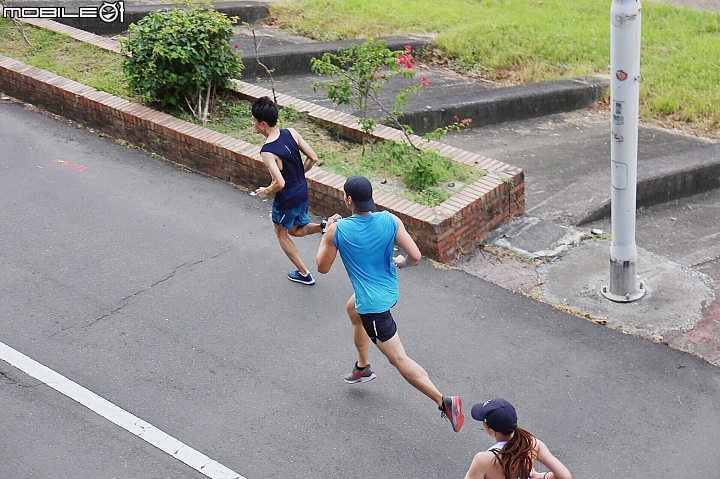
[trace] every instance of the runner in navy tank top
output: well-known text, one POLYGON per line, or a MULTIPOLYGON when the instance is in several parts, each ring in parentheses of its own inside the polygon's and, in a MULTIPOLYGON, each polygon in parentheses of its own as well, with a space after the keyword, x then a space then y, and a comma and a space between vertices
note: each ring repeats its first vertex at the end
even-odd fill
POLYGON ((317 155, 297 131, 291 128, 282 130, 277 128, 278 110, 274 102, 267 97, 262 97, 252 105, 252 119, 256 132, 265 136, 266 141, 261 150, 261 156, 272 178, 271 184, 266 187, 261 187, 255 190, 256 196, 263 197, 274 194, 272 209, 272 218, 275 233, 282 249, 297 269, 288 273, 287 277, 292 281, 307 285, 315 284, 315 280, 303 261, 291 237, 298 237, 324 232, 325 219, 320 223, 311 223, 308 213, 308 192, 305 174, 317 161, 317 155), (305 162, 301 158, 301 151, 306 157, 305 162))

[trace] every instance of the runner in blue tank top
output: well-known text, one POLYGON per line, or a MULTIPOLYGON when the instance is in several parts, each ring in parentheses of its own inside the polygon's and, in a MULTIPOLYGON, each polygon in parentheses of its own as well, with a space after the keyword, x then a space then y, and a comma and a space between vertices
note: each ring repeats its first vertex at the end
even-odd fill
POLYGON ((305 265, 291 236, 298 237, 323 232, 326 219, 319 224, 310 222, 308 211, 308 190, 305 174, 317 161, 317 155, 296 130, 290 129, 277 129, 278 109, 274 102, 267 97, 262 97, 252 105, 252 119, 256 132, 265 136, 266 141, 261 150, 261 156, 271 175, 272 180, 270 186, 258 188, 255 192, 260 198, 273 194, 272 217, 275 232, 281 247, 298 270, 288 272, 287 278, 293 281, 308 285, 314 284, 315 280, 305 265), (305 153, 306 161, 302 161, 300 152, 305 153))
POLYGON ((373 342, 409 383, 436 403, 443 416, 450 420, 453 430, 459 432, 463 424, 462 403, 460 396, 443 396, 431 381, 426 371, 406 354, 397 332, 397 327, 390 310, 398 300, 399 292, 397 269, 415 265, 421 260, 421 252, 399 218, 387 211, 372 213, 376 208, 372 198, 372 185, 366 177, 356 176, 347 179, 344 188, 344 200, 352 213, 350 217, 342 219, 338 215, 328 218, 326 232, 322 239, 316 259, 318 273, 328 273, 339 251, 355 293, 348 300, 346 307, 353 329, 353 338, 359 358, 350 373, 343 378, 348 384, 356 384, 373 380, 376 376, 369 363, 369 341, 373 342), (393 248, 395 243, 407 252, 407 257, 400 255, 393 258, 393 248))

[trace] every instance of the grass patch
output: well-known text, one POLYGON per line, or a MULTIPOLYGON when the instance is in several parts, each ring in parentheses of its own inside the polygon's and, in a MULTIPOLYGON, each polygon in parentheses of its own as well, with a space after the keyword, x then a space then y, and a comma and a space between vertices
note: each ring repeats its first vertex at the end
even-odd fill
MULTIPOLYGON (((442 2, 418 2, 414 0, 341 0, 330 2, 323 0, 285 0, 270 7, 274 22, 280 27, 293 33, 321 40, 333 40, 416 33, 434 34, 436 39, 432 50, 437 60, 463 73, 498 82, 514 84, 606 73, 610 60, 610 3, 596 0, 446 0, 442 2)), ((641 70, 644 80, 641 89, 641 118, 659 123, 689 123, 699 130, 717 137, 720 130, 720 13, 645 1, 642 14, 641 70)))
MULTIPOLYGON (((372 151, 355 142, 344 140, 292 108, 281 109, 280 126, 296 128, 311 145, 320 158, 319 166, 328 171, 345 176, 361 174, 375 180, 379 187, 415 202, 428 206, 435 206, 451 196, 465 185, 473 182, 485 174, 483 171, 438 155, 431 155, 431 167, 438 180, 437 186, 418 191, 405 188, 400 180, 413 167, 412 156, 392 142, 379 142, 372 151)), ((28 45, 11 20, 0 18, 0 52, 9 57, 137 103, 141 103, 141 98, 130 93, 121 68, 122 54, 110 52, 61 34, 25 25, 25 33, 32 46, 28 45)), ((218 99, 218 106, 213 112, 205 127, 260 146, 265 139, 255 132, 251 122, 250 103, 238 100, 229 93, 218 99)), ((198 125, 202 123, 190 115, 178 110, 166 112, 198 125)))
POLYGON ((24 31, 32 46, 26 42, 11 20, 0 17, 0 52, 4 55, 75 81, 129 100, 138 100, 130 94, 120 66, 121 58, 119 54, 101 49, 89 44, 77 41, 68 36, 30 26, 24 24, 24 31))

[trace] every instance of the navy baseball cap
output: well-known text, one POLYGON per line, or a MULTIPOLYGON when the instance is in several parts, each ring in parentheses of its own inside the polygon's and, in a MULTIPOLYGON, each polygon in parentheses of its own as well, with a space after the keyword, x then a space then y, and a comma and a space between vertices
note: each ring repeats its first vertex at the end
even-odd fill
POLYGON ((373 193, 373 189, 369 180, 363 176, 352 176, 346 180, 344 187, 345 193, 352 198, 352 201, 358 211, 363 212, 370 211, 374 211, 376 208, 372 197, 373 193))
POLYGON ((517 424, 517 415, 514 406, 504 399, 500 398, 491 399, 483 403, 477 403, 472 407, 471 414, 474 419, 485 423, 494 431, 504 434, 508 434, 513 431, 517 424))

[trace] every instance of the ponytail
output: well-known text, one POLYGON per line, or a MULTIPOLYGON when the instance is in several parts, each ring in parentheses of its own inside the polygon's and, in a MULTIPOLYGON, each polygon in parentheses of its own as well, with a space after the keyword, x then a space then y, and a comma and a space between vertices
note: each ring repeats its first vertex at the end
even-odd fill
POLYGON ((501 451, 500 464, 504 472, 506 479, 525 478, 530 477, 533 464, 536 458, 536 443, 534 435, 526 430, 516 426, 513 435, 501 451))

